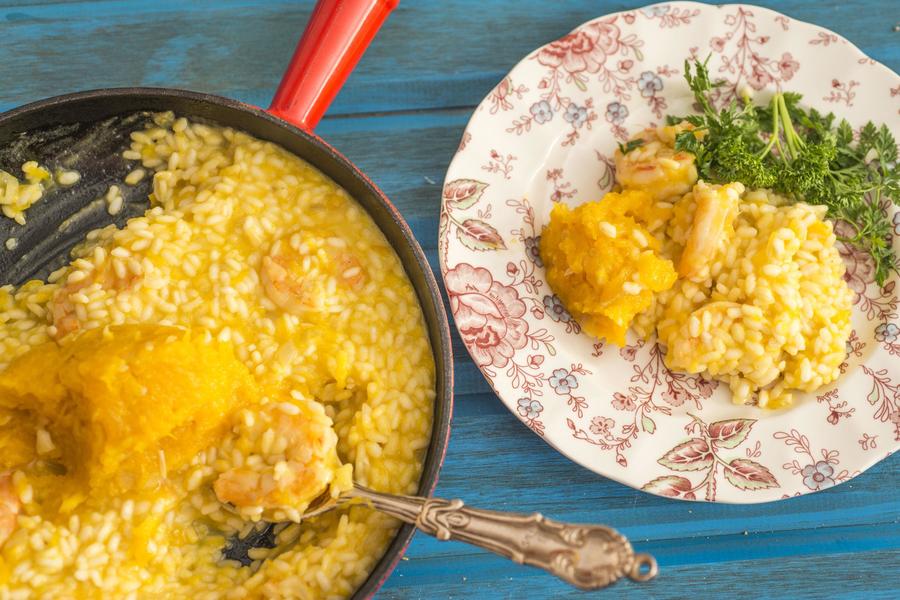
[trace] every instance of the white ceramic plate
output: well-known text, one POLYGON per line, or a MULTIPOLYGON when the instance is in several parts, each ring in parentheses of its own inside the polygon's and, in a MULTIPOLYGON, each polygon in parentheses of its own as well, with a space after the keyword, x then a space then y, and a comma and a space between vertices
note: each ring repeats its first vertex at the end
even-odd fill
MULTIPOLYGON (((854 328, 844 374, 835 385, 813 394, 796 394, 793 407, 776 412, 731 404, 727 388, 666 369, 659 346, 632 338, 624 349, 602 344, 582 332, 547 286, 536 243, 554 202, 579 203, 598 198, 613 185, 612 156, 617 143, 639 129, 690 110, 691 97, 682 75, 686 57, 711 55, 710 73, 729 82, 726 92, 749 86, 764 100, 779 86, 804 94, 804 103, 846 118, 856 127, 873 118, 900 134, 900 78, 835 33, 756 6, 674 2, 606 16, 587 23, 524 58, 475 110, 444 182, 439 244, 442 272, 456 324, 471 355, 503 402, 534 432, 571 459, 600 474, 648 492, 678 498, 740 503, 763 502, 813 492, 851 479, 900 447, 900 324, 895 280, 880 289, 873 281, 873 266, 866 256, 845 248, 848 282, 855 293, 854 328)), ((895 231, 900 237, 900 215, 894 215, 895 231)))

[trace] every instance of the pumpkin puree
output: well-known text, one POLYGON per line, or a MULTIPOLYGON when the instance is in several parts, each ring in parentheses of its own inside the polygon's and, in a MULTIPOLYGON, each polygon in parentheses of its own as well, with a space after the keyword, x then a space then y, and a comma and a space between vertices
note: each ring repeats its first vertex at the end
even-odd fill
POLYGON ((627 190, 621 193, 609 192, 600 201, 584 203, 573 210, 561 202, 553 206, 549 223, 542 232, 540 250, 550 286, 587 332, 598 338, 604 338, 618 345, 624 345, 626 332, 634 316, 649 307, 655 293, 671 288, 677 277, 673 263, 660 255, 660 244, 648 228, 648 224, 660 223, 667 214, 667 209, 658 207, 645 191, 627 190))
POLYGON ((228 425, 228 415, 238 407, 258 401, 260 391, 246 366, 237 359, 230 344, 212 340, 206 334, 156 325, 122 325, 87 331, 63 347, 51 342, 36 347, 12 362, 0 375, 0 472, 36 463, 39 468, 30 470, 36 501, 46 511, 68 513, 90 494, 118 494, 161 486, 168 472, 187 464, 196 453, 214 443, 228 425))

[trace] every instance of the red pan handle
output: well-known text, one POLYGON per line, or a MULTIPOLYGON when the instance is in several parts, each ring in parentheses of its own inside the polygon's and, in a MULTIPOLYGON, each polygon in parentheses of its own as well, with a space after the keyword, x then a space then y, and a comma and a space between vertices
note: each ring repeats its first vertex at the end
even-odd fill
POLYGON ((388 15, 398 4, 400 0, 319 0, 275 94, 268 112, 307 131, 314 129, 388 15))

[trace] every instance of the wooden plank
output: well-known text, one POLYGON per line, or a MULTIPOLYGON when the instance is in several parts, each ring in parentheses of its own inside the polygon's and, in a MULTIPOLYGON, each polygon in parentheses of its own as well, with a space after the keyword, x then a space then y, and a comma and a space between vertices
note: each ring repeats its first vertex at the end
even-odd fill
POLYGON ((411 222, 434 227, 419 239, 424 246, 436 248, 437 219, 440 203, 441 188, 446 170, 458 146, 464 128, 470 116, 470 109, 452 109, 376 116, 357 116, 323 121, 317 131, 372 178, 411 222))
POLYGON ((378 597, 383 599, 464 598, 520 599, 527 598, 580 599, 588 597, 685 599, 690 598, 836 598, 894 599, 900 584, 897 568, 900 551, 883 552, 865 552, 852 555, 829 553, 796 557, 788 561, 778 558, 763 560, 736 560, 726 563, 703 563, 666 569, 656 580, 642 584, 622 582, 604 592, 588 596, 534 569, 500 565, 481 555, 455 557, 450 573, 445 559, 404 560, 378 597))
MULTIPOLYGON (((260 105, 266 105, 309 15, 313 2, 234 0, 187 2, 180 0, 129 2, 124 0, 26 3, 5 1, 0 7, 0 30, 7 59, 0 64, 0 80, 5 81, 0 110, 52 95, 88 88, 134 85, 166 85, 217 93, 260 105)), ((416 0, 401 3, 353 74, 330 114, 338 114, 476 105, 513 64, 536 47, 557 38, 590 18, 641 4, 614 1, 572 0, 562 3, 537 0, 492 0, 488 9, 482 0, 416 0)), ((900 64, 900 37, 890 30, 894 23, 865 0, 834 1, 796 0, 787 4, 773 0, 762 0, 757 4, 778 7, 796 19, 816 22, 847 36, 869 54, 896 70, 900 64)))

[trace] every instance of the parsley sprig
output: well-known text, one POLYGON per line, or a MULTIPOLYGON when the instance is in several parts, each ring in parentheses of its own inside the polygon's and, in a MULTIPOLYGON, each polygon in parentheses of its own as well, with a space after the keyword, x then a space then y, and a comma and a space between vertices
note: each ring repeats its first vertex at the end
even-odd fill
POLYGON ((891 245, 892 225, 885 209, 891 203, 900 204, 900 171, 896 141, 888 127, 869 122, 861 129, 857 141, 847 120, 836 123, 835 115, 800 107, 801 94, 789 92, 777 92, 767 106, 755 106, 746 95, 717 110, 711 95, 721 83, 711 81, 707 61, 685 61, 685 76, 701 114, 666 118, 670 124, 688 120, 703 135, 682 131, 676 138, 676 149, 694 153, 700 178, 713 183, 739 181, 752 188, 771 188, 792 200, 827 206, 829 218, 847 223, 850 234, 841 239, 868 253, 874 261, 876 283, 883 285, 891 271, 898 272, 898 262, 891 245))

